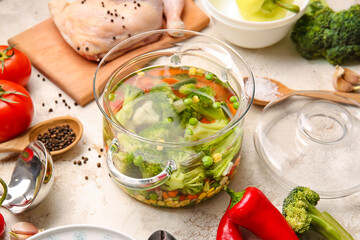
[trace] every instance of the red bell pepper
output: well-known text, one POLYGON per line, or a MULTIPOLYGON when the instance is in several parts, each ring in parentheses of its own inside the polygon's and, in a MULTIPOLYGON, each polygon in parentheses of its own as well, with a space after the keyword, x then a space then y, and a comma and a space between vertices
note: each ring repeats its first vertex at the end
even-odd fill
POLYGON ((239 226, 233 222, 229 220, 227 213, 225 211, 225 213, 221 219, 218 227, 217 232, 216 240, 243 240, 240 230, 239 226))
MULTIPOLYGON (((3 193, 0 199, 0 208, 7 195, 7 186, 5 182, 0 178, 0 183, 2 186, 4 190, 3 189, 3 193)), ((4 234, 6 226, 6 224, 3 216, 0 212, 0 237, 4 234)))
POLYGON ((298 240, 297 236, 284 217, 280 212, 259 189, 252 187, 245 188, 245 191, 239 192, 235 192, 227 187, 223 187, 231 197, 230 205, 227 213, 229 220, 247 229, 259 237, 264 240, 298 240))

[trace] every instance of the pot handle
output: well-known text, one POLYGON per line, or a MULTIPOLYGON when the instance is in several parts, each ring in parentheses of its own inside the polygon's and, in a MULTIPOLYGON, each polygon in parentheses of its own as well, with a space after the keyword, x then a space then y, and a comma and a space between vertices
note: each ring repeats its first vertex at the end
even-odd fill
POLYGON ((157 175, 153 177, 149 178, 143 178, 141 179, 137 178, 133 178, 123 174, 115 167, 113 160, 113 156, 118 152, 119 148, 119 143, 117 139, 118 138, 114 138, 109 147, 107 154, 107 165, 109 169, 111 175, 114 180, 121 185, 127 188, 139 190, 153 189, 161 185, 170 178, 172 172, 177 168, 174 160, 168 160, 166 165, 163 171, 157 175))

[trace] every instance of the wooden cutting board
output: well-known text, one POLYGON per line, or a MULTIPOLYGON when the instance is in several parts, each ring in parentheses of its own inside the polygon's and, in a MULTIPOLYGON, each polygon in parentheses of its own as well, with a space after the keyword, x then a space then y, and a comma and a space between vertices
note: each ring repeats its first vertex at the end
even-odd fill
MULTIPOLYGON (((27 30, 15 36, 8 40, 9 44, 14 45, 18 49, 26 54, 35 68, 65 92, 75 101, 82 106, 85 105, 94 99, 93 92, 93 77, 98 63, 89 61, 77 54, 65 41, 60 34, 52 19, 50 18, 27 30)), ((209 23, 209 19, 192 0, 186 0, 185 6, 182 17, 185 24, 185 28, 194 31, 199 31, 206 27, 209 23)), ((156 42, 134 50, 123 55, 117 59, 111 62, 111 64, 121 64, 149 49, 155 50, 161 46, 173 42, 178 42, 185 38, 173 38, 168 36, 164 36, 156 42)), ((100 85, 104 86, 108 78, 103 78, 100 85)))

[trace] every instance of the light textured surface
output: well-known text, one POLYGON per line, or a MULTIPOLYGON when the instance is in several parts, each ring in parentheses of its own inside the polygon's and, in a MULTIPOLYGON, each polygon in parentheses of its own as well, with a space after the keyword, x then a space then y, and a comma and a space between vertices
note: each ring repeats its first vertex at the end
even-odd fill
MULTIPOLYGON (((73 101, 47 79, 43 80, 43 76, 38 77, 38 71, 34 69, 27 89, 31 95, 35 105, 35 115, 32 124, 54 117, 70 114, 80 119, 84 126, 84 134, 78 145, 69 152, 54 159, 55 182, 53 188, 48 197, 41 205, 34 209, 18 216, 11 215, 6 209, 0 209, 8 224, 7 228, 18 221, 29 221, 41 228, 47 229, 62 225, 86 223, 104 226, 122 231, 138 239, 146 239, 153 232, 160 229, 165 229, 180 239, 215 239, 218 223, 228 204, 229 198, 224 191, 209 200, 193 208, 175 209, 154 208, 139 202, 128 196, 116 186, 108 176, 104 155, 99 149, 102 143, 102 132, 101 115, 94 101, 83 108, 74 105, 73 101), (73 164, 73 160, 81 160, 82 155, 89 158, 87 164, 79 166, 73 164), (70 105, 71 110, 64 106, 63 99, 70 105), (54 112, 48 113, 49 108, 53 108, 54 112), (102 164, 101 168, 96 167, 98 162, 102 164), (85 176, 89 176, 89 180, 85 180, 85 176)), ((326 89, 333 90, 331 80, 335 67, 322 60, 308 61, 299 56, 288 37, 271 47, 255 50, 236 48, 243 56, 253 70, 254 74, 276 79, 294 89, 326 89)), ((253 145, 253 132, 257 118, 262 108, 253 105, 246 117, 246 125, 242 159, 237 175, 232 181, 230 185, 233 189, 239 191, 248 186, 257 186, 265 193, 275 206, 281 209, 282 200, 287 194, 288 190, 277 183, 268 173, 262 165, 253 145)), ((0 44, 6 44, 8 39, 49 17, 46 0, 0 0, 0 44)), ((341 199, 321 200, 318 207, 331 213, 356 239, 360 239, 360 194, 358 193, 341 199)), ((8 183, 14 164, 14 160, 0 161, 0 176, 8 183)), ((336 9, 342 9, 360 1, 344 1, 328 0, 329 4, 336 9)), ((211 24, 203 32, 221 38, 211 24)), ((360 72, 360 65, 351 65, 350 68, 360 72)), ((312 239, 307 236, 303 239, 312 239)), ((6 156, 0 155, 0 159, 6 156)))

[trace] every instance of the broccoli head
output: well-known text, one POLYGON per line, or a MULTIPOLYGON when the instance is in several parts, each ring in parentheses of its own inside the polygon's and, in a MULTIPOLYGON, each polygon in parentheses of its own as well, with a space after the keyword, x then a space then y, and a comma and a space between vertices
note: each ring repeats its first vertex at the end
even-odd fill
POLYGON ((191 93, 195 90, 196 90, 196 88, 195 84, 191 83, 187 84, 182 85, 179 89, 179 92, 182 94, 187 95, 191 93))
POLYGON ((173 122, 166 120, 159 122, 149 126, 138 132, 139 135, 146 138, 155 140, 174 141, 180 133, 180 128, 176 125, 173 124, 173 122))
POLYGON ((305 232, 309 230, 315 231, 322 235, 328 239, 339 240, 354 240, 351 236, 331 215, 326 212, 321 212, 315 207, 320 199, 319 195, 314 191, 307 187, 298 186, 292 190, 284 200, 283 203, 283 209, 282 213, 287 221, 296 233, 300 234, 305 232))
POLYGON ((196 168, 189 171, 184 172, 179 169, 173 172, 169 180, 165 182, 166 185, 168 190, 171 191, 178 189, 183 193, 186 194, 194 195, 200 193, 203 189, 205 181, 205 175, 204 170, 202 166, 200 166, 196 168))
POLYGON ((200 88, 192 91, 188 96, 188 98, 194 99, 192 98, 196 97, 200 100, 199 101, 197 104, 202 106, 205 107, 211 106, 214 102, 215 101, 214 97, 216 94, 212 87, 208 86, 200 88))
POLYGON ((194 110, 194 109, 190 107, 186 107, 180 114, 180 120, 181 126, 186 127, 188 125, 189 121, 191 118, 195 118, 199 120, 202 118, 202 115, 198 112, 194 110))
POLYGON ((313 0, 309 6, 306 13, 297 21, 291 33, 291 38, 294 43, 296 48, 301 55, 308 59, 314 59, 320 57, 324 57, 332 64, 341 64, 352 59, 358 59, 360 56, 360 5, 352 5, 349 9, 337 12, 328 7, 325 1, 313 0))
POLYGON ((143 90, 131 84, 122 84, 119 88, 119 90, 123 93, 124 97, 123 106, 125 106, 125 105, 133 100, 144 93, 143 90))
POLYGON ((165 92, 160 92, 153 92, 148 94, 148 99, 152 101, 154 103, 153 107, 156 113, 160 116, 160 120, 164 120, 168 118, 170 118, 175 121, 179 121, 179 118, 177 113, 172 103, 173 102, 173 98, 169 97, 169 95, 165 92))
POLYGON ((216 120, 212 123, 206 123, 198 122, 194 125, 188 124, 187 126, 187 130, 185 133, 185 140, 188 141, 194 141, 209 137, 213 135, 222 129, 228 124, 229 120, 225 119, 218 119, 220 120, 216 120))

